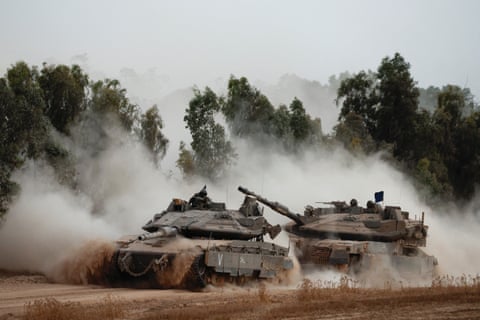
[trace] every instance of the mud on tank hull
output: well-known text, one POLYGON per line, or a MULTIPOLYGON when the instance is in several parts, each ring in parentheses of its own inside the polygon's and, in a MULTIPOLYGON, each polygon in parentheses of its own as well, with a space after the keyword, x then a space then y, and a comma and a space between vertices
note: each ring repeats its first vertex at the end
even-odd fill
POLYGON ((112 259, 110 276, 112 285, 145 288, 198 290, 209 284, 220 285, 226 282, 234 282, 238 284, 259 279, 270 279, 281 282, 283 275, 293 268, 293 262, 288 256, 288 249, 268 242, 256 242, 240 240, 195 240, 179 238, 165 241, 156 239, 143 241, 139 240, 119 242, 119 246, 112 259))
POLYGON ((291 236, 291 240, 294 244, 298 259, 303 268, 307 270, 333 267, 343 272, 354 275, 364 272, 376 272, 383 268, 388 269, 403 279, 417 279, 432 280, 435 275, 436 266, 438 263, 435 257, 427 254, 417 247, 409 247, 401 240, 394 242, 356 241, 345 240, 325 239, 321 240, 291 236))

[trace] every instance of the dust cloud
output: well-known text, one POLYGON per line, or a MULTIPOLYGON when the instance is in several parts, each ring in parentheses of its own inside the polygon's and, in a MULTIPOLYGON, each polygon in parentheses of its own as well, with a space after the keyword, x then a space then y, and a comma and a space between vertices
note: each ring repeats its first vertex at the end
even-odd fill
MULTIPOLYGON (((381 153, 366 157, 356 157, 339 147, 325 147, 318 150, 306 150, 298 154, 288 155, 273 146, 259 146, 243 140, 232 140, 239 157, 224 179, 213 183, 201 179, 183 180, 174 165, 178 149, 178 143, 185 138, 183 122, 165 120, 170 146, 166 160, 158 167, 154 165, 139 142, 126 135, 113 130, 108 144, 96 153, 83 146, 79 149, 68 142, 63 143, 74 155, 77 165, 79 191, 73 191, 59 184, 54 177, 52 169, 42 162, 29 162, 13 176, 22 188, 21 193, 15 200, 0 230, 0 268, 41 272, 61 281, 83 283, 99 261, 110 254, 107 244, 123 235, 142 233, 141 226, 156 213, 162 211, 174 197, 187 199, 205 185, 212 200, 226 202, 228 208, 239 208, 244 196, 236 188, 241 185, 271 200, 280 202, 295 212, 302 213, 306 205, 318 206, 317 202, 356 199, 363 205, 373 198, 374 192, 382 190, 385 194, 385 204, 400 206, 414 216, 426 212, 426 222, 430 227, 425 251, 438 257, 441 273, 452 275, 480 273, 480 242, 475 240, 480 232, 479 209, 474 203, 464 208, 438 205, 438 209, 430 208, 408 178, 385 161, 381 153), (88 262, 83 265, 67 260, 70 252, 86 252, 84 248, 92 248, 93 253, 82 255, 88 262), (78 268, 79 278, 72 278, 78 268)), ((173 107, 186 99, 180 93, 169 110, 168 117, 181 119, 186 106, 173 107)), ((264 215, 272 224, 289 222, 286 218, 265 207, 264 215)), ((283 232, 273 242, 289 247, 288 236, 283 232)), ((321 276, 333 279, 338 275, 326 273, 321 276)))
POLYGON ((77 194, 59 185, 54 178, 53 172, 47 167, 30 163, 20 172, 17 172, 15 177, 22 187, 21 195, 15 201, 11 207, 5 220, 0 229, 0 268, 41 272, 47 274, 60 257, 66 251, 94 237, 100 237, 111 238, 116 234, 115 230, 103 220, 90 214, 91 201, 87 198, 77 194))
POLYGON ((445 207, 430 215, 427 221, 429 225, 429 239, 427 239, 427 250, 437 257, 439 261, 439 273, 447 275, 459 276, 463 274, 472 276, 480 274, 480 257, 477 252, 480 252, 480 244, 477 237, 480 233, 480 211, 470 204, 464 207, 445 207))
POLYGON ((108 278, 115 247, 113 243, 103 240, 89 240, 68 252, 65 252, 58 262, 53 265, 46 275, 54 282, 85 285, 88 284, 109 284, 111 280, 108 278))
POLYGON ((172 265, 163 272, 157 274, 157 281, 161 288, 177 288, 188 287, 188 284, 184 282, 188 275, 191 266, 195 259, 195 253, 199 252, 184 251, 177 254, 173 260, 172 265))

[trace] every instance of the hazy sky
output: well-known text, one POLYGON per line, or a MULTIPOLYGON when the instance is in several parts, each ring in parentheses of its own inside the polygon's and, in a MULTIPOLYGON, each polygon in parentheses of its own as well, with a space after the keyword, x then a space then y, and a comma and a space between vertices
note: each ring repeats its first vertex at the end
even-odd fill
POLYGON ((40 65, 44 61, 55 63, 82 63, 88 67, 87 71, 117 78, 123 68, 129 68, 140 74, 159 76, 177 86, 200 85, 219 78, 226 79, 231 74, 274 83, 285 73, 294 73, 301 77, 325 83, 330 75, 344 71, 375 70, 383 57, 399 51, 410 64, 413 77, 420 86, 454 84, 470 87, 478 99, 480 92, 480 1, 426 1, 355 0, 347 1, 266 1, 254 0, 232 1, 222 0, 184 1, 69 0, 0 0, 0 71, 2 75, 13 62, 24 60, 30 64, 40 65))

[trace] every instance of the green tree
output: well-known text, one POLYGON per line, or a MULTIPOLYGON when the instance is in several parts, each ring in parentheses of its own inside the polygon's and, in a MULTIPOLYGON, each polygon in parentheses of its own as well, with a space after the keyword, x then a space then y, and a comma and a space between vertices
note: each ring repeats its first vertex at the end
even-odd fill
POLYGON ((411 141, 410 148, 414 161, 418 161, 418 160, 426 157, 432 159, 431 157, 433 154, 437 154, 437 140, 439 139, 438 134, 438 129, 433 120, 433 118, 428 111, 424 109, 421 109, 417 112, 415 121, 412 124, 411 130, 415 133, 415 138, 411 141))
POLYGON ((306 112, 302 102, 295 97, 288 108, 283 105, 275 109, 266 96, 262 94, 259 90, 251 86, 245 77, 238 79, 232 76, 229 81, 228 86, 228 93, 226 99, 222 100, 222 111, 233 134, 240 137, 253 138, 264 145, 274 142, 280 142, 287 150, 291 150, 307 144, 313 145, 317 143, 322 139, 321 124, 319 119, 312 120, 310 116, 306 112))
POLYGON ((452 189, 449 183, 442 183, 442 178, 439 179, 438 173, 443 174, 447 171, 446 167, 442 164, 437 162, 437 168, 433 167, 435 163, 433 163, 426 157, 419 160, 415 169, 414 175, 418 182, 420 182, 421 186, 427 188, 427 193, 431 194, 435 196, 439 196, 446 197, 452 194, 452 189), (438 167, 439 163, 441 167, 438 167))
POLYGON ((480 116, 477 112, 471 113, 471 109, 468 92, 457 86, 448 85, 444 87, 438 95, 438 105, 433 117, 436 128, 437 141, 435 139, 437 149, 445 164, 448 169, 448 177, 456 198, 467 199, 473 195, 475 190, 475 186, 479 181, 480 175, 477 173, 480 168, 480 148, 477 146, 480 144, 479 121, 480 116), (464 115, 471 114, 467 117, 464 115))
POLYGON ((455 131, 454 137, 456 154, 455 155, 455 160, 450 166, 449 171, 454 174, 451 175, 452 183, 457 198, 465 199, 469 199, 475 194, 476 188, 480 182, 480 112, 477 111, 466 118, 460 123, 455 131))
POLYGON ((293 144, 293 132, 290 124, 291 120, 291 115, 289 109, 284 105, 280 105, 275 111, 272 118, 271 123, 272 121, 273 134, 276 138, 283 142, 286 149, 288 150, 292 148, 293 144))
POLYGON ((274 117, 275 109, 266 96, 262 94, 259 90, 251 86, 245 77, 237 79, 231 75, 228 85, 228 91, 226 99, 223 103, 222 110, 232 133, 237 136, 244 137, 273 134, 275 130, 272 126, 272 122, 274 117))
POLYGON ((462 119, 465 113, 466 105, 465 93, 459 86, 448 85, 438 94, 437 98, 438 104, 437 109, 443 112, 448 115, 448 123, 445 124, 450 128, 454 128, 458 126, 462 119))
MULTIPOLYGON (((435 127, 435 137, 433 141, 441 157, 449 169, 454 167, 456 159, 458 155, 456 133, 463 120, 462 114, 465 106, 465 102, 461 88, 450 86, 446 86, 438 95, 438 104, 433 116, 433 120, 435 127)), ((450 173, 450 179, 454 178, 450 173)))
POLYGON ((215 179, 221 176, 226 168, 231 162, 235 156, 234 150, 230 143, 226 138, 225 131, 223 127, 215 121, 215 114, 220 111, 220 100, 210 88, 206 87, 203 94, 196 88, 194 90, 194 96, 190 102, 184 118, 187 127, 191 132, 192 140, 191 145, 193 152, 196 173, 211 179, 215 179))
POLYGON ((346 149, 358 153, 370 153, 376 150, 376 145, 368 130, 365 123, 364 118, 352 111, 350 113, 342 117, 342 120, 334 127, 334 135, 336 140, 343 144, 346 149))
POLYGON ((393 58, 386 57, 382 61, 377 71, 378 87, 377 85, 379 107, 376 114, 377 126, 375 136, 377 140, 384 141, 388 143, 394 143, 394 155, 400 159, 408 159, 411 155, 410 143, 415 139, 415 134, 412 129, 415 121, 418 104, 419 91, 409 71, 411 65, 397 52, 393 58))
POLYGON ((161 130, 163 129, 163 122, 158 110, 158 106, 154 105, 143 114, 141 118, 141 137, 144 143, 153 156, 154 158, 154 162, 158 164, 158 160, 164 157, 167 149, 168 144, 168 140, 163 134, 161 130))
POLYGON ((16 112, 15 97, 5 78, 0 78, 0 143, 2 146, 0 149, 0 218, 5 214, 12 197, 18 187, 15 183, 10 180, 12 171, 22 162, 19 153, 23 148, 25 135, 21 126, 21 120, 18 113, 16 112))
POLYGON ((290 110, 291 114, 290 119, 290 125, 295 141, 304 141, 308 136, 311 132, 310 122, 311 120, 308 114, 307 115, 302 102, 295 97, 290 106, 290 110))
POLYGON ((342 100, 342 108, 340 114, 340 120, 344 119, 351 111, 362 117, 369 132, 378 144, 382 143, 393 144, 393 150, 394 156, 401 160, 413 159, 411 144, 415 136, 414 128, 417 115, 419 91, 409 71, 411 65, 397 52, 393 58, 385 57, 382 61, 376 73, 369 73, 361 72, 354 76, 343 80, 337 94, 337 103, 342 100))
POLYGON ((37 158, 41 155, 48 137, 48 122, 43 115, 44 104, 41 91, 38 82, 38 71, 34 68, 30 68, 25 62, 18 62, 7 70, 6 78, 0 78, 0 142, 2 146, 0 150, 0 216, 6 212, 9 203, 13 194, 19 190, 19 186, 10 180, 11 173, 22 165, 26 159, 37 158))
POLYGON ((320 119, 312 119, 309 114, 307 114, 302 102, 297 98, 295 97, 290 105, 290 126, 293 137, 295 144, 295 148, 306 146, 316 146, 321 142, 323 138, 320 119))
POLYGON ((444 157, 440 151, 443 146, 443 127, 437 123, 427 110, 421 109, 417 114, 412 130, 415 135, 414 140, 411 141, 410 148, 412 156, 408 163, 409 168, 420 183, 427 187, 431 194, 442 197, 446 199, 451 199, 453 190, 451 186, 448 171, 444 157))
POLYGON ((194 155, 192 151, 187 149, 185 142, 181 141, 180 143, 179 150, 179 157, 176 162, 177 167, 181 170, 185 178, 189 178, 193 176, 196 172, 194 155))
POLYGON ((89 102, 91 111, 101 115, 117 117, 124 128, 130 133, 138 121, 139 115, 138 106, 131 103, 127 96, 126 89, 122 88, 118 80, 105 79, 104 81, 97 81, 91 84, 91 97, 89 102))
POLYGON ((15 128, 20 129, 14 139, 21 149, 19 154, 23 159, 28 158, 37 158, 43 150, 43 147, 48 135, 47 127, 48 123, 43 113, 45 106, 42 96, 42 92, 38 82, 39 73, 35 68, 30 68, 25 62, 19 62, 7 71, 7 75, 8 85, 13 93, 14 99, 13 105, 8 106, 15 108, 15 114, 14 118, 17 123, 11 125, 15 128))
POLYGON ((347 116, 353 112, 353 113, 362 118, 370 135, 374 135, 376 133, 377 121, 376 111, 377 112, 378 97, 375 89, 376 75, 371 72, 367 73, 362 71, 357 74, 345 79, 341 81, 339 88, 337 92, 337 97, 336 101, 337 105, 342 101, 342 107, 339 116, 340 121, 345 120, 347 116))
POLYGON ((17 112, 15 96, 8 84, 7 80, 4 78, 0 78, 0 122, 1 126, 0 135, 0 142, 2 146, 0 149, 0 158, 2 166, 2 172, 9 172, 11 168, 16 168, 21 162, 19 155, 20 151, 23 149, 26 142, 26 135, 27 135, 22 126, 22 113, 17 112))
POLYGON ((50 120, 53 126, 60 132, 68 134, 68 128, 77 118, 80 113, 86 109, 86 97, 88 82, 88 77, 77 64, 70 67, 63 65, 51 65, 49 66, 44 63, 39 79, 39 83, 42 89, 44 98, 46 104, 44 113, 50 120))

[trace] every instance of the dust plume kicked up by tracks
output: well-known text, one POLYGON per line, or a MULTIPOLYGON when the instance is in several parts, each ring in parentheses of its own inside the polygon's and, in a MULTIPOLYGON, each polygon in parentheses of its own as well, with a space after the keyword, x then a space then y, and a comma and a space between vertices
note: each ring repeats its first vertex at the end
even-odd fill
POLYGON ((53 267, 49 277, 55 282, 61 283, 78 284, 86 285, 87 284, 108 284, 107 277, 108 270, 111 264, 115 249, 115 244, 101 240, 90 240, 63 256, 59 262, 53 267))

